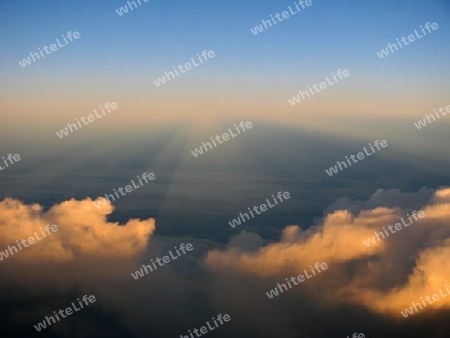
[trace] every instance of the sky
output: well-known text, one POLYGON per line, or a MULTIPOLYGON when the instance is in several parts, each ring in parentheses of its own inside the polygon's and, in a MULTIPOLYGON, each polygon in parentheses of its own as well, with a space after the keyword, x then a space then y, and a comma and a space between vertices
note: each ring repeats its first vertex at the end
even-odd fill
POLYGON ((366 337, 449 338, 450 296, 406 317, 400 313, 416 302, 450 284, 448 256, 450 249, 450 173, 449 122, 443 117, 418 129, 416 123, 436 108, 449 106, 450 2, 442 0, 319 1, 256 35, 250 30, 276 14, 295 6, 293 1, 149 1, 120 16, 116 12, 127 0, 0 2, 0 165, 8 154, 20 154, 21 159, 0 171, 0 290, 0 314, 3 334, 16 337, 181 337, 219 314, 229 314, 232 319, 207 337, 286 338, 340 338, 363 332, 366 337), (55 310, 63 308, 84 294, 95 295, 98 302, 38 333, 33 326, 55 310), (400 37, 409 35, 427 23, 436 22, 440 28, 382 59, 376 54, 400 37), (351 76, 293 106, 287 100, 340 70, 348 69, 351 76), (194 250, 137 280, 136 271, 182 244, 192 243, 194 250), (154 82, 174 66, 186 63, 204 51, 214 51, 215 57, 158 87, 154 82), (242 121, 250 121, 254 127, 196 157, 193 150, 242 121), (80 38, 23 68, 18 63, 40 47, 48 46, 69 32, 79 32, 80 38), (270 298, 277 285, 318 263, 325 262, 329 268, 304 283, 270 298), (386 148, 332 175, 326 173, 346 157, 362 151, 376 140, 388 140, 386 148), (38 232, 47 224, 56 224, 60 230, 17 253, 5 257, 9 246, 38 232), (248 208, 265 202, 280 192, 289 192, 290 198, 246 222, 234 223, 248 208), (421 209, 426 217, 367 246, 369 237, 421 209), (153 173, 156 178, 129 193, 99 206, 102 198, 146 173, 153 173), (69 124, 100 110, 109 101, 119 107, 62 138, 62 132, 69 124))
POLYGON ((1 112, 14 128, 37 123, 54 126, 66 123, 83 114, 87 114, 108 100, 119 103, 121 114, 131 118, 116 118, 114 125, 134 123, 135 119, 146 124, 177 120, 201 121, 238 114, 303 126, 310 125, 320 116, 379 117, 390 119, 418 118, 438 107, 447 105, 445 85, 449 75, 447 64, 449 49, 447 36, 449 7, 444 1, 398 1, 394 2, 348 1, 330 4, 318 1, 297 14, 255 36, 250 30, 272 14, 286 10, 291 2, 268 1, 264 2, 230 1, 226 4, 204 1, 192 5, 183 1, 166 2, 150 1, 122 16, 114 11, 127 3, 122 1, 73 2, 49 1, 38 3, 27 1, 18 3, 12 2, 2 4, 1 23, 6 28, 0 37, 2 85, 1 112), (291 107, 287 101, 308 85, 319 82, 339 69, 349 69, 351 77, 299 106, 291 107), (427 22, 438 22, 439 29, 384 59, 379 59, 376 53, 399 37, 408 35, 427 22), (176 65, 185 63, 204 50, 214 50, 216 57, 159 88, 152 82, 176 65), (68 31, 78 31, 82 37, 24 69, 17 63, 38 48, 52 43, 68 31))

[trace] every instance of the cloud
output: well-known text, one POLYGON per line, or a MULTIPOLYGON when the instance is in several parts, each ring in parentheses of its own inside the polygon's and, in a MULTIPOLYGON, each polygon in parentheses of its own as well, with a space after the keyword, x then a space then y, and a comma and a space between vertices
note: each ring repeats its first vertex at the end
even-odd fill
POLYGON ((16 244, 16 240, 27 239, 35 236, 35 232, 43 238, 41 231, 48 224, 54 224, 58 225, 58 231, 49 235, 10 257, 7 261, 25 262, 52 262, 71 261, 84 256, 92 256, 105 259, 131 257, 137 255, 146 248, 148 239, 155 229, 155 221, 152 219, 144 221, 136 220, 130 220, 123 226, 118 226, 118 223, 111 223, 106 221, 106 216, 114 210, 113 206, 108 203, 103 208, 97 209, 94 205, 93 201, 89 198, 82 201, 70 200, 54 206, 44 213, 41 206, 37 204, 28 206, 17 200, 7 198, 0 203, 0 248, 16 244))
MULTIPOLYGON (((226 246, 212 240, 153 236, 156 220, 130 220, 123 225, 106 221, 115 208, 109 203, 98 210, 91 199, 65 201, 45 211, 39 204, 26 204, 14 199, 6 199, 0 203, 0 250, 50 224, 57 224, 59 230, 27 248, 0 262, 1 288, 8 291, 0 295, 1 303, 8 304, 0 313, 12 323, 25 322, 27 329, 53 311, 68 304, 82 294, 94 294, 98 300, 95 307, 85 311, 98 311, 88 316, 77 316, 48 329, 62 336, 74 325, 81 324, 92 328, 93 336, 108 329, 120 336, 145 337, 149 336, 178 335, 200 325, 213 315, 228 313, 233 320, 217 334, 225 337, 236 331, 243 336, 268 337, 280 335, 280 325, 284 337, 328 337, 333 334, 343 336, 355 331, 355 323, 364 323, 378 337, 384 328, 395 329, 399 312, 426 295, 431 296, 450 281, 448 257, 450 253, 450 188, 430 192, 427 188, 415 193, 403 193, 397 190, 379 190, 366 201, 341 200, 328 208, 320 222, 307 228, 304 224, 286 226, 277 242, 267 243, 256 233, 242 232, 231 239, 226 246), (184 256, 135 282, 130 274, 156 257, 164 255, 182 242, 194 244, 193 254, 184 256), (274 299, 268 299, 265 293, 292 276, 297 276, 317 262, 326 262, 329 268, 317 276, 287 291, 274 299), (424 211, 426 216, 408 227, 368 247, 363 242, 389 224, 393 225, 415 209, 424 211), (340 324, 325 327, 314 325, 324 321, 340 324), (26 311, 21 304, 27 304, 26 311)), ((441 312, 450 307, 450 296, 426 307, 441 312)))
POLYGON ((273 276, 285 271, 292 271, 301 266, 306 268, 317 261, 330 263, 335 262, 344 262, 349 260, 372 255, 380 251, 385 246, 382 242, 368 248, 362 241, 374 234, 370 227, 377 221, 386 221, 395 219, 395 211, 380 208, 372 211, 362 212, 359 217, 353 217, 349 211, 336 211, 325 218, 323 225, 310 228, 304 231, 297 225, 288 226, 283 231, 280 242, 267 245, 254 253, 245 253, 236 248, 232 248, 227 251, 210 251, 206 260, 211 269, 227 267, 243 273, 248 272, 262 276, 273 276))
MULTIPOLYGON (((299 275, 305 269, 317 262, 326 262, 330 268, 319 277, 288 292, 304 298, 306 292, 319 303, 327 307, 347 305, 362 306, 370 311, 396 316, 413 302, 420 302, 420 297, 431 296, 450 281, 450 263, 448 259, 450 252, 450 188, 443 188, 432 193, 427 189, 423 189, 417 193, 402 193, 397 190, 385 191, 379 190, 367 201, 359 201, 341 200, 329 207, 321 224, 303 230, 297 225, 288 226, 283 231, 279 242, 269 244, 254 252, 245 252, 234 247, 224 251, 216 250, 210 251, 206 258, 206 266, 218 276, 234 276, 234 278, 254 278, 265 281, 269 289, 275 287, 277 282, 284 282, 284 279, 299 275), (414 207, 417 211, 424 210, 425 217, 369 247, 364 244, 365 240, 389 225, 393 225, 409 214, 414 207), (398 200, 397 207, 394 200, 398 200)), ((450 296, 427 306, 429 309, 450 308, 450 296)))
POLYGON ((79 201, 72 199, 53 206, 49 210, 44 212, 43 207, 38 204, 27 205, 18 200, 8 198, 0 202, 0 251, 8 250, 8 246, 16 245, 19 250, 17 242, 38 235, 41 239, 17 252, 0 262, 0 267, 4 276, 3 283, 8 282, 15 286, 20 285, 27 287, 33 286, 33 290, 45 292, 48 288, 57 285, 59 289, 67 289, 82 285, 91 285, 108 274, 108 278, 125 276, 136 263, 138 259, 147 247, 148 240, 155 229, 155 219, 142 220, 132 219, 122 226, 117 223, 108 222, 106 218, 115 209, 109 202, 101 208, 97 209, 90 198, 79 201), (58 228, 56 232, 43 236, 42 232, 47 224, 51 225, 56 224, 58 228))
MULTIPOLYGON (((193 325, 192 310, 198 302, 193 295, 198 295, 198 266, 202 261, 194 257, 200 247, 213 248, 213 244, 206 241, 195 241, 189 238, 154 238, 155 219, 144 220, 130 219, 123 225, 106 220, 115 208, 109 203, 98 209, 91 198, 87 198, 80 201, 72 199, 55 205, 46 211, 38 204, 28 205, 18 200, 8 198, 0 202, 0 250, 4 250, 18 240, 29 238, 49 224, 56 224, 59 230, 16 253, 0 261, 0 289, 9 291, 0 293, 0 303, 5 305, 4 310, 0 305, 0 315, 12 326, 11 333, 17 334, 16 327, 24 329, 22 336, 29 336, 36 332, 32 326, 55 310, 66 307, 83 294, 95 295, 97 301, 93 307, 45 329, 58 336, 98 336, 100 332, 112 332, 112 335, 141 337, 160 336, 170 333, 174 336, 193 325), (157 257, 161 257, 183 242, 194 244, 194 255, 185 255, 136 282, 130 274, 157 257), (177 325, 173 325, 171 315, 178 316, 177 325), (149 318, 158 318, 158 325, 149 322, 149 318), (179 306, 180 302, 188 304, 186 308, 179 306), (83 332, 75 333, 79 327, 83 327, 83 332)), ((200 305, 195 314, 203 317, 210 316, 200 305)))
POLYGON ((247 232, 243 230, 240 235, 238 235, 232 238, 229 242, 227 246, 227 247, 231 248, 233 247, 237 248, 242 251, 255 251, 261 247, 263 243, 262 237, 257 234, 249 232, 247 232))
POLYGON ((417 193, 406 192, 402 192, 398 189, 385 190, 381 189, 377 190, 368 200, 364 201, 358 200, 354 201, 344 197, 339 199, 324 210, 324 215, 331 213, 337 210, 348 210, 355 214, 357 214, 363 210, 370 210, 379 207, 396 208, 413 210, 417 210, 424 205, 435 195, 436 191, 435 189, 422 188, 417 193))

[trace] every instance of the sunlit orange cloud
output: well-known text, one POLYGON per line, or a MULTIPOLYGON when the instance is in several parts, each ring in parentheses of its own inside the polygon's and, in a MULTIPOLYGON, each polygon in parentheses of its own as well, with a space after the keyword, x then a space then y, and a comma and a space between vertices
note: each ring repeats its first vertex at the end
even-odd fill
MULTIPOLYGON (((203 259, 207 268, 217 276, 232 275, 234 279, 246 278, 246 283, 266 284, 270 281, 283 281, 286 277, 295 276, 317 262, 326 262, 329 269, 306 285, 289 291, 317 300, 319 305, 331 307, 341 304, 364 306, 370 310, 398 317, 400 312, 422 297, 431 296, 450 282, 450 264, 447 259, 450 252, 450 188, 444 188, 436 191, 430 200, 423 191, 416 193, 404 193, 379 190, 366 202, 342 201, 331 206, 321 222, 305 230, 295 225, 284 228, 280 241, 265 246, 251 252, 244 251, 232 245, 224 251, 211 249, 203 259), (420 201, 425 216, 409 226, 370 246, 363 242, 385 226, 398 222, 400 218, 412 211, 412 207, 405 206, 405 202, 416 207, 420 201), (402 208, 394 206, 394 201, 403 204, 402 208)), ((114 210, 110 203, 97 210, 92 200, 88 198, 81 201, 71 200, 55 205, 46 211, 38 204, 27 205, 17 200, 6 199, 0 203, 0 245, 3 250, 17 240, 30 237, 47 224, 58 224, 59 231, 1 261, 0 266, 5 274, 2 283, 10 287, 20 285, 28 287, 39 284, 42 288, 35 288, 35 292, 41 292, 56 283, 60 289, 67 290, 76 286, 100 291, 105 280, 114 280, 114 283, 128 284, 131 279, 129 274, 135 270, 141 257, 148 248, 148 241, 155 228, 155 220, 130 220, 123 226, 105 221, 107 216, 114 210)), ((450 296, 432 304, 427 309, 450 308, 450 296)), ((102 293, 106 296, 114 288, 103 288, 102 293)), ((111 302, 117 301, 117 297, 110 294, 111 302)))
MULTIPOLYGON (((46 211, 38 204, 27 204, 15 199, 7 198, 0 202, 0 251, 4 252, 8 245, 17 244, 15 240, 28 239, 38 233, 42 239, 0 261, 1 280, 0 288, 9 292, 3 292, 1 296, 2 301, 23 301, 27 304, 33 304, 34 297, 45 297, 46 303, 37 308, 31 305, 24 310, 13 311, 18 318, 33 318, 37 321, 51 313, 49 304, 64 304, 65 298, 73 299, 74 295, 93 294, 98 300, 98 306, 107 311, 121 312, 120 322, 132 332, 138 331, 146 324, 153 308, 166 313, 189 311, 176 306, 191 295, 188 283, 177 275, 172 266, 167 266, 141 281, 135 281, 130 274, 140 267, 143 262, 150 262, 149 250, 159 251, 153 247, 151 238, 155 229, 155 220, 150 218, 145 220, 129 219, 124 225, 107 221, 107 216, 113 212, 114 208, 109 202, 98 209, 94 203, 101 201, 88 198, 81 200, 73 199, 56 204, 46 211), (43 238, 40 229, 44 229, 46 224, 55 224, 59 227, 57 231, 43 238), (171 292, 159 295, 163 288, 168 288, 171 292)), ((58 332, 62 326, 52 326, 51 330, 58 332)))
POLYGON ((18 251, 3 260, 2 264, 16 263, 55 263, 68 262, 81 259, 120 259, 131 258, 140 254, 147 246, 147 242, 155 227, 155 221, 151 219, 144 221, 134 219, 130 220, 123 226, 107 222, 106 217, 115 209, 109 203, 100 208, 96 207, 90 198, 80 201, 70 200, 54 206, 45 212, 39 204, 27 205, 17 200, 8 198, 0 202, 0 250, 8 251, 7 246, 15 245, 18 251), (42 239, 21 249, 17 245, 17 241, 34 237, 36 232, 42 239), (48 224, 56 224, 59 229, 55 232, 47 235, 43 238, 42 230, 48 224))
POLYGON ((263 276, 272 276, 287 270, 293 270, 302 266, 306 267, 318 261, 327 263, 338 262, 344 262, 356 258, 373 255, 383 250, 384 243, 367 248, 362 241, 373 235, 372 225, 374 221, 383 222, 394 220, 395 210, 385 210, 377 209, 370 212, 365 212, 355 218, 347 211, 338 211, 326 217, 322 227, 309 229, 303 232, 298 226, 289 226, 284 229, 280 243, 271 244, 261 249, 256 253, 241 253, 232 249, 228 252, 213 251, 208 254, 207 262, 212 268, 225 266, 232 267, 242 272, 247 271, 263 276))
MULTIPOLYGON (((420 297, 431 296, 450 282, 450 264, 448 257, 450 250, 450 222, 450 188, 437 190, 433 198, 421 209, 425 212, 425 217, 374 245, 367 247, 362 241, 374 235, 374 231, 381 231, 383 226, 396 223, 411 210, 398 208, 376 207, 371 210, 364 210, 355 215, 345 210, 336 210, 324 218, 322 224, 303 231, 297 226, 290 226, 284 229, 280 242, 266 245, 255 252, 244 252, 234 248, 223 251, 216 250, 209 252, 206 261, 207 266, 217 274, 250 275, 261 278, 274 277, 280 281, 287 277, 295 276, 316 262, 326 262, 330 268, 329 279, 324 278, 308 284, 308 288, 315 289, 314 296, 329 306, 342 303, 362 305, 373 311, 399 316, 401 311, 410 306, 412 302, 420 302, 420 297), (412 271, 408 268, 412 263, 415 267, 412 271)), ((450 296, 427 307, 430 309, 450 308, 450 296)), ((297 286, 295 290, 288 292, 304 292, 302 288, 297 286)), ((378 191, 378 202, 381 194, 378 191)))

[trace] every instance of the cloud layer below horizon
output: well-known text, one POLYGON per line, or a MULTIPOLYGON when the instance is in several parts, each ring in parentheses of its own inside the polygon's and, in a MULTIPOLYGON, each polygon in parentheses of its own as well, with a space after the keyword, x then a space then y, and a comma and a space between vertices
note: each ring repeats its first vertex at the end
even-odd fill
MULTIPOLYGON (((370 313, 399 318, 401 312, 422 297, 431 296, 450 282, 450 265, 447 258, 450 253, 450 187, 436 190, 424 188, 415 193, 404 193, 398 190, 378 190, 367 201, 353 201, 343 197, 325 209, 323 217, 309 227, 290 225, 284 229, 278 242, 267 243, 257 234, 244 231, 231 239, 225 248, 212 241, 204 241, 201 246, 196 244, 196 239, 154 237, 155 219, 142 220, 132 219, 123 225, 108 222, 107 217, 115 209, 110 203, 98 210, 90 198, 79 201, 73 199, 55 205, 45 212, 39 204, 27 205, 18 200, 8 198, 0 202, 0 251, 23 238, 28 238, 47 224, 57 224, 60 230, 0 262, 3 279, 0 286, 8 291, 27 290, 19 297, 23 302, 38 296, 51 295, 53 303, 59 303, 75 290, 96 295, 103 310, 113 310, 121 315, 120 325, 138 337, 154 333, 168 332, 167 321, 149 323, 147 319, 177 316, 179 327, 169 328, 176 334, 199 325, 204 313, 229 313, 234 320, 229 326, 242 332, 251 332, 262 337, 276 334, 278 325, 284 325, 286 338, 307 333, 309 311, 313 310, 317 314, 334 312, 343 306, 364 308, 370 313), (176 244, 191 240, 194 245, 195 256, 187 256, 136 282, 129 275, 152 258, 164 255, 176 244), (297 286, 270 300, 265 293, 286 279, 300 274, 317 262, 326 262, 329 269, 297 286), (374 244, 368 246, 363 242, 386 226, 398 223, 414 210, 425 212, 425 217, 374 244), (256 309, 263 320, 254 323, 254 313, 256 309), (195 307, 194 314, 189 307, 178 306, 180 302, 195 307), (304 310, 288 311, 300 304, 304 310)), ((449 309, 450 296, 427 306, 423 311, 449 309)), ((30 316, 38 320, 50 312, 48 303, 43 309, 33 310, 30 316)), ((13 302, 18 296, 14 291, 1 296, 3 301, 13 302)))
MULTIPOLYGON (((321 303, 328 307, 345 304, 354 304, 365 307, 372 311, 399 316, 401 311, 410 306, 412 302, 420 302, 420 297, 431 296, 441 288, 445 294, 444 284, 450 283, 450 264, 447 259, 450 252, 450 188, 445 188, 436 191, 428 201, 429 191, 423 190, 416 194, 402 193, 396 190, 384 191, 380 190, 366 202, 345 200, 336 203, 318 224, 305 230, 295 224, 284 229, 280 241, 266 245, 255 252, 247 252, 234 248, 223 251, 215 250, 209 252, 206 260, 207 266, 218 274, 249 275, 271 280, 275 283, 271 288, 291 277, 299 275, 305 269, 317 262, 326 262, 330 269, 312 280, 295 287, 289 293, 310 292, 321 303), (406 227, 369 246, 364 242, 376 232, 382 232, 383 228, 400 223, 401 217, 408 223, 407 216, 414 210, 407 205, 421 204, 425 216, 406 227), (395 201, 404 208, 391 206, 395 201), (371 209, 364 209, 365 205, 371 205, 371 209)), ((450 297, 435 302, 427 307, 437 309, 450 307, 450 297)))

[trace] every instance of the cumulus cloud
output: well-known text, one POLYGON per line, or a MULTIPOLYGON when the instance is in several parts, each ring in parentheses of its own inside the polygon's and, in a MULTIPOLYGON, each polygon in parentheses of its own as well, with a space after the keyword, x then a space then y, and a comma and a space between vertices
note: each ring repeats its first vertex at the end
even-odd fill
MULTIPOLYGON (((23 238, 28 238, 48 224, 58 224, 58 231, 0 262, 1 289, 12 291, 0 294, 1 303, 12 305, 5 310, 11 320, 27 318, 30 327, 44 316, 72 301, 75 295, 94 294, 98 300, 96 309, 102 309, 102 316, 111 311, 118 316, 105 322, 93 317, 90 323, 96 330, 103 325, 127 331, 117 335, 142 337, 180 334, 218 313, 229 313, 233 320, 219 335, 229 336, 228 329, 246 336, 269 337, 278 336, 283 326, 283 337, 328 337, 337 330, 343 336, 355 327, 348 318, 392 318, 400 316, 399 312, 426 295, 432 295, 450 281, 448 257, 450 253, 450 188, 433 191, 424 188, 417 193, 404 193, 397 190, 378 191, 366 201, 339 200, 327 209, 322 220, 314 226, 290 225, 283 230, 279 241, 267 244, 258 234, 243 232, 233 237, 225 247, 214 241, 189 238, 154 237, 155 220, 130 220, 123 225, 106 221, 115 208, 109 203, 98 210, 91 199, 71 200, 55 205, 46 211, 38 204, 27 205, 17 200, 6 199, 0 203, 0 251, 23 238), (129 274, 156 257, 166 253, 181 242, 193 242, 195 254, 178 259, 136 282, 129 274), (314 278, 292 288, 275 299, 269 299, 265 293, 287 278, 301 274, 316 262, 326 262, 329 268, 314 278), (388 225, 397 223, 413 210, 424 210, 425 217, 398 232, 370 246, 363 242, 388 225), (334 322, 341 317, 348 322, 328 328, 317 327, 309 323, 327 321, 334 322), (52 300, 44 306, 40 301, 48 298, 52 300), (26 312, 19 304, 27 304, 26 312)), ((450 296, 428 306, 424 311, 450 309, 450 296)), ((65 324, 60 323, 50 330, 66 330, 65 324)), ((77 320, 88 320, 78 315, 77 320)))
MULTIPOLYGON (((100 208, 96 207, 92 199, 70 200, 54 205, 46 211, 38 204, 29 205, 14 199, 8 198, 0 202, 0 250, 4 251, 18 241, 40 234, 47 224, 56 224, 59 230, 0 261, 0 289, 9 291, 0 293, 0 315, 13 326, 23 328, 22 336, 30 336, 34 330, 33 325, 55 310, 66 307, 77 298, 85 294, 95 295, 97 302, 84 312, 51 326, 48 330, 59 336, 83 337, 104 335, 146 337, 150 336, 177 335, 182 329, 178 326, 174 326, 170 314, 179 317, 177 324, 188 329, 192 324, 192 310, 198 301, 191 295, 198 293, 198 287, 190 279, 197 276, 191 272, 201 262, 188 254, 137 281, 130 275, 156 257, 164 255, 181 243, 193 243, 195 251, 201 246, 212 248, 212 244, 185 238, 154 239, 155 219, 130 219, 124 224, 106 221, 115 208, 108 202, 100 208), (159 318, 157 326, 149 318, 159 318), (178 306, 180 302, 190 305, 185 308, 178 306), (78 333, 80 325, 84 330, 78 333)), ((195 315, 205 310, 200 306, 195 315)), ((18 335, 16 331, 11 331, 11 335, 18 335)), ((201 320, 210 313, 204 314, 201 320)))
POLYGON ((0 248, 16 244, 16 240, 27 239, 36 235, 43 237, 41 231, 48 224, 56 224, 59 230, 49 235, 10 257, 9 261, 13 260, 17 262, 27 261, 52 262, 74 260, 78 257, 91 256, 98 258, 119 258, 136 256, 146 248, 148 239, 155 229, 155 221, 151 219, 145 221, 135 220, 130 220, 123 226, 106 221, 106 216, 114 210, 113 206, 108 203, 103 208, 97 209, 92 200, 88 198, 82 201, 70 200, 54 206, 45 213, 39 204, 25 205, 20 201, 8 198, 0 203, 0 248))
POLYGON ((242 231, 240 235, 233 237, 229 242, 227 246, 227 247, 231 248, 233 247, 237 248, 242 251, 255 251, 261 247, 263 243, 262 237, 257 234, 253 233, 244 231, 246 230, 242 231))
POLYGON ((76 287, 97 282, 106 274, 109 278, 126 275, 135 264, 138 258, 146 248, 149 239, 155 228, 155 219, 142 220, 132 219, 123 225, 106 221, 106 218, 115 208, 109 203, 98 209, 90 198, 81 201, 71 200, 55 205, 45 212, 39 204, 27 205, 18 200, 8 198, 0 202, 0 250, 9 252, 9 257, 4 257, 0 264, 4 277, 2 282, 27 287, 33 285, 36 292, 43 291, 56 285, 60 289, 76 287), (17 242, 32 237, 36 238, 36 234, 41 238, 20 251, 17 242), (42 232, 47 224, 51 225, 56 224, 59 229, 55 232, 43 236, 42 232), (14 244, 19 251, 8 250, 14 244), (35 286, 41 284, 46 287, 40 288, 35 286))
MULTIPOLYGON (((288 226, 283 231, 279 242, 269 244, 255 252, 245 252, 235 247, 231 247, 224 251, 215 250, 208 253, 205 264, 218 275, 231 275, 263 278, 267 280, 283 282, 285 278, 298 275, 305 269, 316 262, 325 262, 331 268, 320 277, 305 286, 298 286, 289 292, 300 294, 306 292, 322 304, 328 306, 336 306, 344 304, 362 306, 371 311, 399 316, 401 311, 423 297, 434 294, 448 282, 450 286, 450 264, 448 258, 450 251, 450 188, 442 188, 431 194, 429 189, 423 189, 417 193, 402 193, 398 190, 386 191, 379 190, 367 201, 340 200, 328 208, 321 224, 303 230, 297 225, 288 226), (425 216, 409 226, 370 246, 363 244, 365 240, 389 225, 397 223, 414 209, 424 211, 425 216)), ((428 306, 428 309, 450 308, 450 296, 428 306)))
POLYGON ((275 275, 287 270, 294 270, 299 267, 307 267, 316 261, 327 262, 344 262, 349 260, 374 254, 382 250, 384 242, 370 247, 364 245, 363 240, 372 235, 374 231, 369 228, 376 220, 386 221, 393 218, 395 212, 383 209, 378 209, 361 213, 360 217, 353 217, 349 211, 337 211, 325 218, 323 225, 310 228, 304 231, 297 225, 289 226, 284 229, 279 243, 270 244, 262 248, 255 253, 244 253, 235 248, 225 251, 213 251, 208 253, 207 262, 212 269, 225 267, 234 268, 240 272, 251 272, 258 275, 265 276, 275 275))
POLYGON ((339 199, 324 210, 324 215, 331 213, 337 210, 348 210, 355 214, 357 214, 363 210, 371 210, 378 207, 397 208, 405 210, 417 210, 427 203, 431 198, 437 194, 435 189, 423 188, 416 193, 408 192, 403 192, 398 189, 392 189, 388 190, 378 189, 367 201, 357 200, 355 201, 345 197, 339 199))

